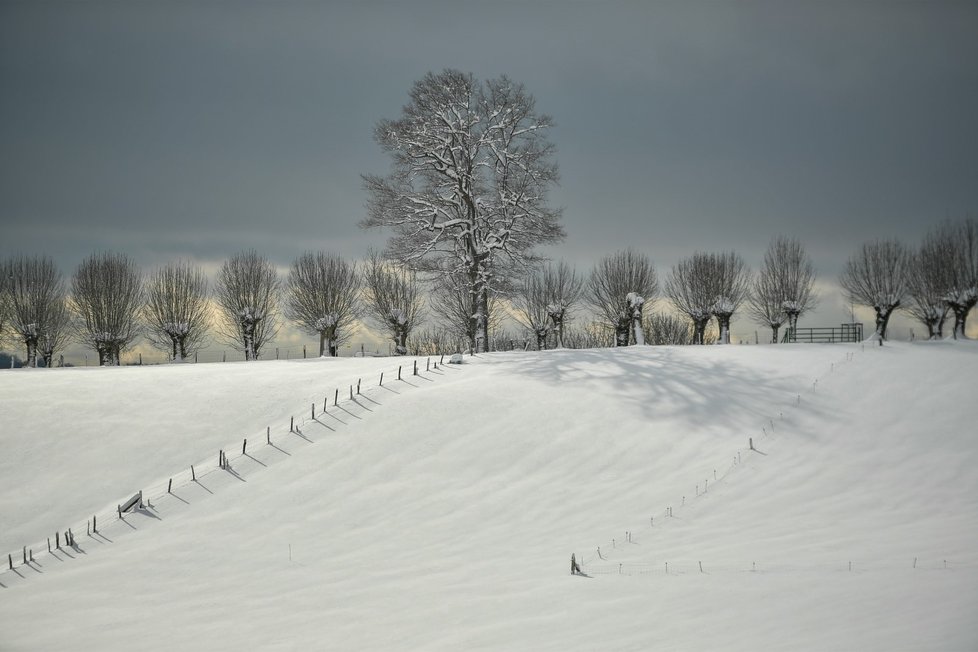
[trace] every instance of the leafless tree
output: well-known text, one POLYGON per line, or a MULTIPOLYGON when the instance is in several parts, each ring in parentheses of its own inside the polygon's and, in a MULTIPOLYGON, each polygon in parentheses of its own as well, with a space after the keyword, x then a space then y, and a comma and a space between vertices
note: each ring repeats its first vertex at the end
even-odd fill
POLYGON ((666 293, 677 310, 688 317, 693 325, 693 344, 703 344, 706 340, 706 330, 711 318, 716 316, 720 343, 729 343, 729 325, 733 315, 746 297, 750 283, 749 269, 740 257, 733 252, 717 254, 696 252, 689 258, 684 259, 674 265, 666 284, 666 293))
POLYGON ((10 301, 10 291, 9 287, 10 281, 7 270, 7 261, 0 261, 0 348, 2 348, 5 339, 8 321, 9 321, 10 301))
POLYGON ((978 224, 973 218, 959 222, 944 222, 925 237, 924 248, 933 251, 934 255, 928 256, 928 265, 941 267, 943 272, 931 271, 942 274, 944 286, 944 300, 947 306, 955 315, 953 335, 955 339, 966 339, 966 322, 968 314, 978 302, 978 224))
POLYGON ((575 270, 563 261, 552 264, 548 263, 543 269, 542 278, 547 300, 546 310, 553 325, 553 332, 555 336, 555 347, 564 348, 563 334, 576 306, 581 299, 584 287, 584 279, 578 275, 575 270))
POLYGON ((786 320, 791 331, 796 330, 799 317, 815 307, 817 298, 814 288, 816 274, 814 266, 799 241, 779 236, 771 242, 765 255, 763 266, 755 279, 749 294, 749 311, 756 322, 769 326, 772 330, 772 341, 776 343, 778 339, 778 329, 786 320))
POLYGON ((524 278, 514 297, 513 306, 516 320, 523 326, 533 333, 535 337, 537 350, 546 350, 548 337, 551 332, 553 325, 548 308, 549 304, 549 297, 544 279, 541 273, 534 273, 524 278))
POLYGON ((646 343, 657 345, 686 345, 693 344, 693 331, 689 321, 667 313, 660 313, 649 314, 643 322, 646 343))
POLYGON ((218 274, 215 290, 215 299, 220 309, 221 321, 219 329, 232 347, 245 353, 245 360, 257 360, 263 347, 274 339, 279 327, 278 301, 279 281, 276 271, 269 261, 254 250, 249 250, 235 255, 224 262, 218 274))
POLYGON ((414 272, 403 268, 394 262, 386 260, 372 251, 365 264, 364 281, 367 292, 367 302, 369 313, 382 328, 387 331, 394 343, 396 355, 404 355, 408 352, 407 341, 412 331, 421 320, 423 303, 420 294, 420 285, 414 272))
POLYGON ((66 302, 66 289, 64 277, 51 258, 18 256, 7 261, 0 269, 4 287, 0 297, 0 304, 5 304, 11 327, 26 349, 25 366, 37 367, 39 358, 43 358, 46 367, 52 366, 54 353, 66 345, 70 332, 70 317, 66 302))
POLYGON ((392 172, 387 176, 364 175, 368 198, 368 214, 361 224, 365 227, 390 227, 395 233, 388 247, 388 256, 414 270, 436 276, 461 276, 466 282, 475 336, 471 342, 472 350, 483 351, 489 342, 488 304, 491 292, 512 278, 515 270, 531 269, 537 262, 534 247, 559 241, 565 235, 559 223, 560 211, 547 206, 547 192, 558 180, 557 166, 553 161, 554 148, 544 136, 553 123, 550 117, 536 113, 534 99, 522 86, 504 77, 481 82, 470 75, 450 69, 438 74, 430 73, 413 86, 400 120, 382 120, 375 129, 375 139, 392 158, 392 172))
POLYGON ((748 312, 754 321, 771 328, 772 336, 772 343, 777 343, 780 328, 788 318, 780 290, 775 278, 764 267, 755 279, 748 297, 748 312))
POLYGON ((608 256, 600 260, 590 275, 585 292, 588 300, 595 312, 605 319, 615 331, 615 346, 627 346, 630 341, 636 344, 644 344, 644 333, 642 329, 642 310, 653 303, 658 293, 658 279, 652 262, 645 256, 628 249, 608 256))
POLYGON ((950 285, 950 265, 938 243, 932 240, 925 240, 919 250, 911 255, 908 262, 907 281, 909 300, 905 308, 906 312, 919 321, 927 328, 929 340, 941 339, 944 323, 950 308, 946 300, 947 290, 950 285))
POLYGON ((209 327, 208 294, 208 285, 202 269, 187 262, 182 261, 161 266, 147 280, 146 288, 147 302, 144 309, 145 318, 148 325, 149 338, 153 346, 167 353, 171 361, 183 361, 198 351, 203 344, 209 327))
POLYGON ((888 322, 893 313, 906 299, 908 294, 907 279, 907 270, 910 256, 907 247, 898 241, 890 240, 863 244, 857 253, 848 260, 840 279, 840 283, 850 302, 873 307, 876 314, 876 325, 875 336, 885 341, 888 322))
POLYGON ((79 265, 72 279, 72 303, 82 322, 79 332, 81 339, 97 350, 100 366, 117 366, 121 364, 121 354, 140 333, 137 319, 144 302, 141 271, 133 260, 124 254, 100 253, 91 256, 79 265))
POLYGON ((288 317, 296 322, 308 333, 318 335, 320 340, 319 355, 337 357, 339 348, 351 335, 350 328, 360 316, 360 303, 359 298, 361 286, 360 275, 355 264, 323 252, 305 252, 293 262, 286 283, 286 309, 288 317))
POLYGON ((750 270, 742 258, 734 252, 726 252, 717 254, 709 254, 711 265, 711 273, 709 277, 712 284, 712 294, 715 298, 711 310, 712 314, 716 318, 719 335, 718 342, 722 344, 730 344, 730 325, 733 316, 739 307, 748 296, 751 283, 751 274, 750 270))
MULTIPOLYGON (((435 278, 430 291, 428 305, 432 314, 442 322, 453 336, 471 343, 477 335, 476 322, 471 319, 471 295, 465 278, 458 275, 445 275, 435 278)), ((502 313, 497 299, 498 293, 492 289, 488 295, 488 301, 485 307, 489 333, 493 333, 498 328, 502 313)))

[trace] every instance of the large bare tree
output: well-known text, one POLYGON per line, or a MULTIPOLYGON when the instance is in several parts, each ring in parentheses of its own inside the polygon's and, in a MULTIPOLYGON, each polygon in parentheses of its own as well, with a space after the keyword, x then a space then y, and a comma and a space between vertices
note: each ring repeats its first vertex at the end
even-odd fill
POLYGON ((209 325, 208 294, 208 283, 201 268, 188 262, 176 262, 159 267, 149 278, 146 286, 147 300, 144 312, 149 329, 149 338, 153 345, 167 353, 171 361, 183 361, 198 351, 204 343, 209 325))
POLYGON ((36 367, 42 357, 47 367, 52 366, 54 353, 64 347, 70 336, 70 317, 66 303, 66 285, 63 275, 50 258, 18 256, 0 266, 0 274, 5 282, 0 303, 5 304, 9 315, 10 326, 26 349, 25 366, 36 367))
POLYGON ((863 244, 856 254, 849 259, 840 277, 840 283, 850 302, 873 307, 875 314, 875 337, 885 341, 887 325, 892 314, 906 299, 908 294, 907 277, 910 254, 906 246, 894 239, 863 244))
POLYGON ((319 336, 319 355, 336 357, 340 346, 350 338, 350 328, 360 315, 360 300, 361 279, 356 264, 324 252, 305 252, 293 262, 286 283, 286 306, 287 316, 298 323, 303 330, 319 336))
POLYGON ((658 280, 654 266, 648 257, 628 249, 602 258, 591 272, 585 291, 587 299, 597 314, 604 318, 615 331, 615 346, 627 346, 630 342, 644 345, 644 333, 642 327, 643 308, 652 304, 658 293, 658 280))
POLYGON ((978 224, 973 218, 959 222, 944 222, 925 237, 924 247, 940 253, 928 257, 929 265, 940 265, 943 269, 944 301, 955 317, 953 335, 954 339, 964 339, 966 335, 966 323, 969 312, 978 302, 978 224))
POLYGON ((116 366, 121 364, 121 354, 139 334, 138 316, 144 303, 141 271, 134 261, 126 255, 106 252, 94 254, 80 264, 72 279, 72 303, 82 322, 79 332, 81 338, 97 351, 100 366, 116 366))
POLYGON ((386 260, 378 254, 371 252, 365 264, 364 278, 369 314, 388 333, 394 344, 396 355, 407 355, 408 337, 421 320, 423 303, 420 292, 420 285, 415 272, 401 268, 396 262, 386 260))
POLYGON ((559 210, 548 207, 547 192, 559 180, 552 147, 545 134, 552 125, 551 117, 536 113, 534 98, 521 85, 503 77, 482 82, 469 75, 452 69, 428 74, 414 85, 399 120, 382 120, 375 129, 375 139, 392 159, 392 171, 386 176, 364 175, 364 182, 368 195, 368 215, 360 224, 364 227, 389 227, 394 233, 387 250, 388 256, 414 270, 436 276, 460 276, 466 280, 474 336, 470 344, 475 351, 484 351, 489 341, 488 304, 492 291, 511 279, 515 270, 531 269, 536 263, 535 247, 558 241, 564 237, 559 210))
POLYGON ((263 347, 274 339, 279 327, 278 301, 279 281, 276 271, 269 261, 254 250, 249 250, 235 255, 224 262, 218 274, 215 290, 215 298, 220 309, 221 321, 220 330, 231 346, 245 353, 245 360, 257 360, 263 347))

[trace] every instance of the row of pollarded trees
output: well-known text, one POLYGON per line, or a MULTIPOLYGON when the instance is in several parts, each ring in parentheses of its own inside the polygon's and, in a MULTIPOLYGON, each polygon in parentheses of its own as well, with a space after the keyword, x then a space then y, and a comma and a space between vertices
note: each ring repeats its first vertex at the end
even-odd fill
POLYGON ((293 262, 284 280, 266 258, 251 250, 232 256, 220 267, 212 292, 202 268, 186 262, 166 264, 145 277, 133 260, 124 254, 100 253, 83 260, 68 282, 50 258, 19 256, 0 263, 0 336, 8 332, 26 349, 26 366, 52 365, 55 355, 73 338, 96 350, 100 365, 120 365, 121 353, 143 334, 175 362, 191 357, 207 341, 216 312, 216 333, 251 360, 257 359, 263 347, 275 337, 281 322, 280 303, 286 315, 307 332, 320 336, 320 355, 337 355, 339 345, 350 336, 350 326, 366 312, 390 332, 399 352, 406 352, 406 338, 417 319, 421 304, 418 285, 412 273, 400 271, 374 255, 361 266, 322 252, 302 254, 293 262))
POLYGON ((953 338, 965 338, 967 315, 978 302, 978 224, 972 219, 957 222, 947 221, 929 231, 916 251, 895 240, 880 241, 864 244, 854 257, 850 258, 839 282, 852 302, 873 307, 875 312, 876 336, 885 338, 887 326, 893 313, 902 308, 926 327, 929 339, 936 339, 942 336, 944 325, 949 315, 954 314, 953 338))
POLYGON ((772 328, 772 339, 776 342, 778 329, 786 320, 794 327, 799 316, 814 307, 814 267, 798 241, 779 237, 771 243, 760 272, 754 277, 743 259, 734 252, 696 253, 673 266, 665 283, 665 295, 675 310, 689 321, 690 337, 676 331, 675 322, 670 320, 649 321, 646 313, 660 294, 656 270, 650 259, 632 250, 621 251, 600 260, 588 276, 580 276, 564 262, 545 266, 540 272, 527 277, 517 291, 514 303, 518 320, 535 334, 538 348, 544 348, 552 332, 557 347, 563 346, 563 333, 574 306, 586 305, 613 335, 614 345, 644 344, 650 331, 658 334, 653 338, 660 342, 669 330, 668 340, 704 344, 709 321, 715 320, 720 343, 730 343, 730 321, 745 301, 754 320, 772 328))

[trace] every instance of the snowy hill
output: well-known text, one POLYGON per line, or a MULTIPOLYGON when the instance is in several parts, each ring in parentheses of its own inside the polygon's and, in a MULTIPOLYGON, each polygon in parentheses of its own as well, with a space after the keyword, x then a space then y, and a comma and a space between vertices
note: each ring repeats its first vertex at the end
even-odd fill
POLYGON ((0 433, 0 551, 13 553, 15 569, 0 572, 0 649, 281 650, 973 650, 978 648, 978 408, 974 400, 978 347, 970 341, 887 345, 663 347, 489 355, 410 374, 412 360, 349 359, 104 369, 13 370, 0 373, 4 418, 0 433), (141 488, 152 506, 118 520, 115 505, 141 488), (78 546, 47 553, 46 538, 71 527, 78 546), (575 553, 590 578, 569 575, 569 554, 575 553), (97 513, 99 533, 86 536, 86 520, 97 513), (22 565, 22 545, 34 548, 35 563, 22 565), (217 469, 218 449, 227 451, 231 468, 217 469))

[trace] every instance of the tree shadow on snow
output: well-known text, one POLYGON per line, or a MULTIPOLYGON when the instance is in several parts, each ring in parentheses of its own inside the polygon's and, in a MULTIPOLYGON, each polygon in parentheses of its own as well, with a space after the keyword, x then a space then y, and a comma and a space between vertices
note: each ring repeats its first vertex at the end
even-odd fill
MULTIPOLYGON (((650 422, 679 415, 696 426, 742 429, 746 436, 753 433, 781 411, 805 412, 825 418, 837 417, 814 405, 812 401, 802 401, 799 406, 793 399, 805 389, 802 382, 789 368, 772 372, 754 368, 740 359, 697 355, 699 347, 648 346, 595 350, 557 350, 527 353, 525 358, 502 357, 489 363, 514 365, 515 375, 541 380, 554 387, 580 385, 586 386, 593 379, 610 380, 619 390, 614 393, 613 399, 635 406, 650 422)), ((596 390, 609 387, 605 381, 595 385, 596 390)))

